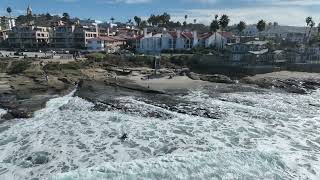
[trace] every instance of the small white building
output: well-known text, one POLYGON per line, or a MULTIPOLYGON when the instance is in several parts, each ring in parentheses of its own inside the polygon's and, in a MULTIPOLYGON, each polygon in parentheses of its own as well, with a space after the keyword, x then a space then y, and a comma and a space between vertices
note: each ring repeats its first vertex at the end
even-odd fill
POLYGON ((219 49, 225 49, 227 44, 229 43, 233 43, 237 42, 237 40, 235 36, 230 32, 218 32, 214 33, 210 32, 209 33, 203 34, 199 37, 199 45, 202 45, 200 46, 208 48, 211 47, 215 47, 219 49))
POLYGON ((147 33, 147 31, 145 28, 143 38, 140 39, 140 44, 139 51, 144 53, 151 52, 160 52, 163 50, 189 50, 198 44, 198 39, 197 32, 182 32, 178 30, 178 31, 169 32, 157 33, 147 33))

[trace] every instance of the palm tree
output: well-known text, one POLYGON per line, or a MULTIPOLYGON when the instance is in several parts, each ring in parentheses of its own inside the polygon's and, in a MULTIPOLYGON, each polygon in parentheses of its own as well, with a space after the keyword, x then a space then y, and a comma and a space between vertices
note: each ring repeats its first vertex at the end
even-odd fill
POLYGON ((221 27, 222 31, 227 27, 228 27, 228 25, 230 21, 229 17, 226 15, 222 15, 219 21, 219 23, 221 27))
POLYGON ((7 9, 6 9, 9 15, 10 21, 10 25, 12 29, 13 23, 12 25, 12 20, 11 15, 12 11, 11 7, 7 7, 7 9))
POLYGON ((132 24, 132 19, 128 19, 127 24, 130 25, 132 24))
POLYGON ((219 28, 220 28, 219 23, 217 19, 218 18, 216 14, 215 19, 215 21, 214 19, 210 25, 210 30, 213 31, 211 32, 215 34, 215 41, 214 45, 216 48, 216 34, 219 28))
POLYGON ((113 24, 115 19, 116 18, 112 17, 110 18, 110 19, 113 24))
POLYGON ((141 20, 140 27, 143 28, 147 27, 147 21, 143 20, 142 22, 141 20))
POLYGON ((310 23, 309 24, 309 28, 310 26, 309 32, 307 38, 308 42, 309 41, 311 33, 312 30, 315 25, 315 23, 312 19, 310 23))
POLYGON ((240 43, 241 41, 241 36, 243 32, 243 31, 246 27, 246 23, 244 21, 240 21, 238 25, 237 26, 237 30, 239 31, 240 37, 240 43))
POLYGON ((310 16, 306 18, 306 22, 307 26, 305 30, 305 39, 307 36, 307 30, 312 20, 312 16, 311 18, 310 16))
POLYGON ((147 21, 150 25, 155 26, 157 23, 157 17, 153 14, 151 14, 151 15, 147 21))
POLYGON ((68 22, 70 21, 70 15, 67 13, 63 13, 62 17, 63 15, 62 19, 63 21, 68 22))
POLYGON ((188 15, 186 15, 184 16, 185 20, 185 23, 183 24, 187 25, 187 21, 188 15))
POLYGON ((264 20, 260 20, 257 25, 256 28, 258 29, 259 33, 259 40, 260 38, 262 30, 263 32, 266 28, 266 22, 264 20))
POLYGON ((195 23, 196 25, 197 19, 192 20, 194 21, 194 25, 195 23))
POLYGON ((161 18, 161 19, 166 26, 170 21, 171 17, 168 13, 164 12, 166 13, 164 13, 160 16, 161 18))
MULTIPOLYGON (((229 17, 228 16, 224 14, 225 15, 222 15, 219 21, 219 22, 222 32, 223 33, 226 28, 227 28, 230 21, 229 17)), ((221 47, 223 47, 223 41, 221 41, 222 45, 221 43, 221 47)))
POLYGON ((135 15, 134 20, 136 23, 139 28, 141 23, 141 18, 137 16, 136 17, 135 15))

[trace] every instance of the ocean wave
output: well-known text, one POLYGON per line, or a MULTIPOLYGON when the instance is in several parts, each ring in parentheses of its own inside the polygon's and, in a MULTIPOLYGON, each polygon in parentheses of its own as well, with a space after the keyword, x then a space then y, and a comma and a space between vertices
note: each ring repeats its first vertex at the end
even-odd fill
POLYGON ((276 154, 270 154, 250 151, 244 152, 232 151, 228 152, 190 153, 182 155, 170 155, 162 157, 145 160, 137 160, 128 162, 116 163, 109 163, 96 167, 88 169, 82 169, 72 172, 61 174, 48 178, 50 180, 91 180, 114 179, 289 179, 298 178, 285 164, 276 154))
POLYGON ((224 114, 217 119, 213 119, 171 111, 165 108, 153 105, 134 97, 125 97, 119 98, 121 105, 130 109, 134 109, 135 113, 127 113, 120 110, 108 111, 94 111, 94 104, 71 94, 50 100, 45 108, 36 112, 34 118, 8 122, 0 125, 0 179, 25 179, 38 178, 42 179, 50 176, 54 179, 96 179, 108 177, 116 179, 128 178, 137 179, 182 179, 187 178, 192 179, 196 177, 226 179, 319 179, 320 165, 320 137, 318 131, 320 127, 320 108, 319 91, 306 95, 298 95, 274 92, 262 93, 249 92, 241 93, 228 93, 211 96, 209 92, 198 91, 182 97, 186 101, 192 102, 188 110, 195 108, 205 109, 224 114), (167 114, 166 118, 149 117, 146 112, 152 112, 167 114), (124 133, 128 134, 128 140, 122 141, 118 138, 124 133))

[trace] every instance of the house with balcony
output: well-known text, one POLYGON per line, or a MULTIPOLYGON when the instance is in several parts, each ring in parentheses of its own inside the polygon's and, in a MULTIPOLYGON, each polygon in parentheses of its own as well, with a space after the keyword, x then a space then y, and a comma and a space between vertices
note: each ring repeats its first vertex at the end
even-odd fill
POLYGON ((52 47, 57 48, 67 48, 71 49, 75 48, 80 49, 84 49, 88 47, 88 43, 90 39, 92 39, 97 38, 99 33, 98 30, 97 26, 89 26, 69 25, 61 25, 63 26, 58 26, 53 29, 51 36, 51 43, 52 47))
POLYGON ((145 28, 144 32, 144 36, 140 39, 139 48, 138 50, 141 52, 148 53, 158 53, 164 50, 190 50, 198 44, 198 41, 197 32, 184 32, 179 30, 159 33, 147 33, 147 31, 145 28))
POLYGON ((206 33, 199 36, 199 45, 207 48, 214 47, 218 49, 225 49, 227 44, 230 43, 235 43, 237 42, 237 38, 230 32, 218 32, 214 33, 211 32, 207 33, 206 33))
POLYGON ((11 31, 8 32, 8 42, 10 47, 21 48, 34 48, 49 47, 49 36, 51 28, 50 27, 46 27, 36 26, 28 25, 30 26, 17 26, 13 27, 11 31))
POLYGON ((306 63, 313 64, 320 64, 320 43, 315 43, 309 46, 305 46, 303 50, 300 51, 303 51, 303 59, 302 61, 306 63))
POLYGON ((231 43, 227 44, 227 51, 229 51, 230 55, 230 61, 237 62, 245 61, 249 59, 254 59, 254 61, 261 61, 258 59, 262 56, 261 55, 268 53, 266 52, 269 52, 267 47, 268 41, 248 41, 250 42, 242 43, 231 43), (251 56, 250 57, 250 58, 247 57, 251 56))

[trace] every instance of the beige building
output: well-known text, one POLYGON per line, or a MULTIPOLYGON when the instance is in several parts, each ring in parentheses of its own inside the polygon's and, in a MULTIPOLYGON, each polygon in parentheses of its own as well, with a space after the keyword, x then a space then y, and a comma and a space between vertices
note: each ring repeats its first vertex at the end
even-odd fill
POLYGON ((63 26, 58 26, 54 28, 51 34, 51 47, 58 48, 73 48, 84 49, 86 48, 88 44, 88 40, 91 39, 98 37, 98 30, 97 26, 87 26, 67 25, 61 25, 63 26))
POLYGON ((8 17, 4 16, 0 16, 0 30, 8 30, 13 29, 11 28, 15 26, 15 19, 13 18, 8 17))
POLYGON ((7 32, 9 31, 6 30, 0 30, 0 43, 4 41, 8 38, 7 32))
POLYGON ((9 46, 19 48, 38 48, 49 47, 49 39, 50 29, 52 29, 48 27, 32 26, 14 26, 11 31, 8 32, 8 40, 9 46))

